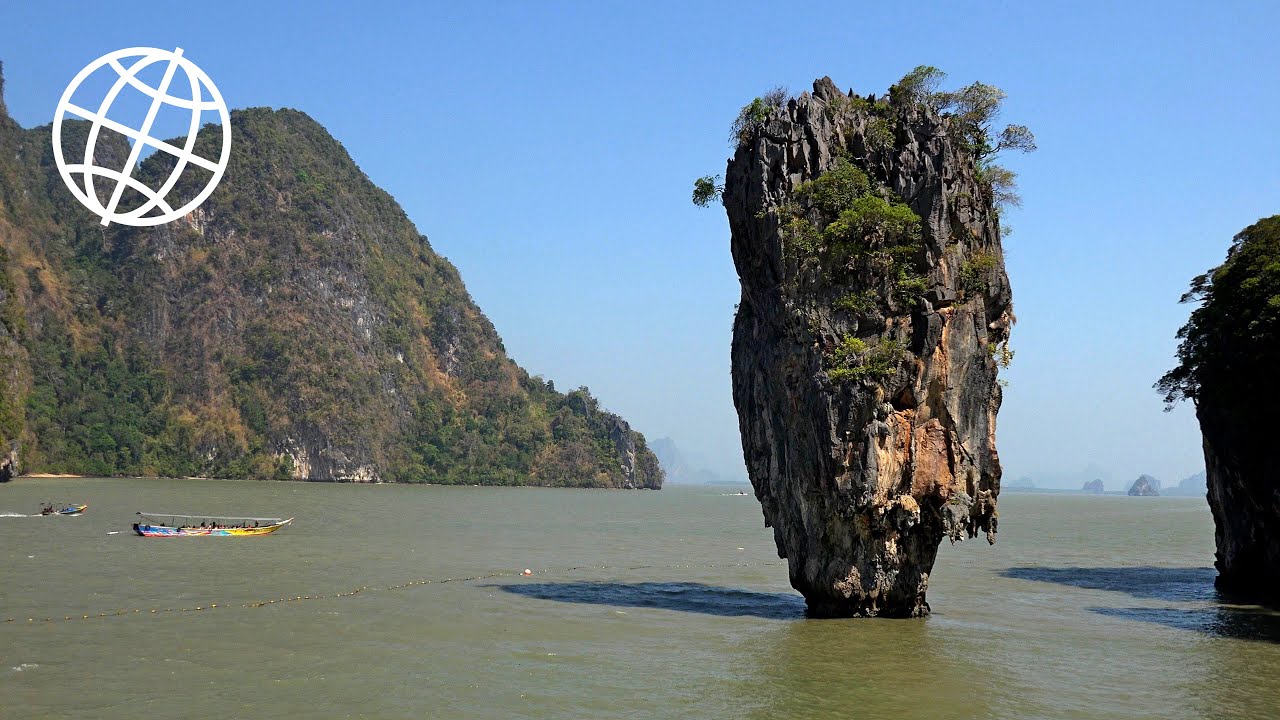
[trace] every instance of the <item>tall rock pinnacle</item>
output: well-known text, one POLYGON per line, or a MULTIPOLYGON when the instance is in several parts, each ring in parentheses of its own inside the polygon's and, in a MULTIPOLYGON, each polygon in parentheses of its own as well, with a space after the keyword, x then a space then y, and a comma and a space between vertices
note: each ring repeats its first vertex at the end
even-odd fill
POLYGON ((959 131, 957 118, 904 93, 880 100, 841 93, 828 77, 798 98, 748 105, 739 121, 737 150, 729 162, 722 196, 732 231, 732 252, 743 290, 732 337, 732 378, 746 464, 767 525, 773 527, 779 555, 789 560, 790 579, 816 616, 919 616, 927 613, 926 588, 939 543, 983 534, 994 543, 1001 468, 995 445, 996 416, 1002 396, 997 367, 1011 357, 1007 344, 1013 317, 992 183, 979 157, 994 150, 959 131))
MULTIPOLYGON (((1179 332, 1178 365, 1163 376, 1156 386, 1170 405, 1182 399, 1193 400, 1203 437, 1207 498, 1215 523, 1217 588, 1239 598, 1280 606, 1280 457, 1273 448, 1275 406, 1280 399, 1280 252, 1280 215, 1262 218, 1236 235, 1223 263, 1194 278, 1183 302, 1199 303, 1179 332)), ((1193 495, 1199 482, 1193 477, 1183 483, 1193 495)))

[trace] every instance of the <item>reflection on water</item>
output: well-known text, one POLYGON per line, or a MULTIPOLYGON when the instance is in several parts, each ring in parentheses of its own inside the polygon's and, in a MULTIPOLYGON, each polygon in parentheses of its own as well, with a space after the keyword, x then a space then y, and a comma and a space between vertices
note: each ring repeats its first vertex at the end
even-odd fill
POLYGON ((927 620, 866 618, 817 620, 780 624, 764 638, 767 642, 743 649, 744 659, 748 659, 755 679, 739 699, 749 708, 746 717, 809 720, 850 717, 869 718, 979 718, 996 716, 990 704, 995 697, 993 665, 981 661, 981 638, 957 636, 927 620))
POLYGON ((629 583, 603 582, 566 582, 561 583, 507 584, 486 586, 519 595, 562 602, 596 604, 625 607, 655 608, 728 617, 747 616, 769 619, 797 619, 804 616, 805 602, 798 594, 762 592, 690 582, 651 582, 629 583))

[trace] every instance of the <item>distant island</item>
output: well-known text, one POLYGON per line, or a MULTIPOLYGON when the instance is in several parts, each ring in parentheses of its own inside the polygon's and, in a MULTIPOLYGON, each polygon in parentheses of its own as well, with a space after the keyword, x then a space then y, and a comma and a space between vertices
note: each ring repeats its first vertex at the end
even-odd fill
POLYGON ((1183 479, 1177 485, 1166 487, 1156 478, 1145 473, 1132 483, 1128 489, 1108 492, 1103 479, 1097 478, 1084 482, 1078 490, 1056 486, 1040 487, 1032 478, 1024 476, 1005 484, 1002 489, 1014 493, 1058 494, 1067 493, 1079 493, 1095 495, 1112 494, 1122 494, 1136 496, 1204 497, 1206 492, 1205 473, 1201 471, 1183 479))
POLYGON ((1160 496, 1160 481, 1149 475, 1143 474, 1134 482, 1128 491, 1128 496, 1160 496))
POLYGON ((1205 498, 1207 491, 1207 480, 1205 471, 1202 471, 1185 478, 1181 481, 1177 485, 1162 489, 1162 495, 1169 496, 1194 497, 1205 498))
MULTIPOLYGON (((299 110, 255 108, 230 113, 233 152, 220 186, 198 210, 175 222, 154 228, 104 227, 71 196, 50 159, 51 126, 23 130, 0 104, 0 340, 0 476, 15 470, 102 475, 194 476, 369 482, 411 482, 635 488, 660 488, 663 474, 644 437, 582 387, 566 392, 517 366, 450 262, 436 253, 392 197, 374 185, 326 129, 299 110)), ((123 136, 104 132, 96 144, 95 163, 120 168, 131 151, 123 136)), ((154 188, 167 176, 175 158, 160 150, 146 159, 134 175, 154 188)), ((69 155, 84 154, 89 123, 68 120, 62 138, 69 155)), ((205 184, 191 165, 170 194, 182 197, 205 184)), ((208 157, 219 138, 217 130, 199 133, 194 153, 208 157)))
POLYGON ((664 437, 652 441, 649 445, 657 457, 664 472, 664 482, 675 484, 733 484, 746 482, 745 478, 737 480, 696 465, 680 451, 673 439, 664 437))

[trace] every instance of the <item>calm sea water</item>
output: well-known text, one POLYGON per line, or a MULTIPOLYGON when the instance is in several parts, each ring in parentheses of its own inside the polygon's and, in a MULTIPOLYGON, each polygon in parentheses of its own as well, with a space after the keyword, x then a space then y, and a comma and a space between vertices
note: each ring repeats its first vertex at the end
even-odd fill
POLYGON ((1280 713, 1280 617, 1261 608, 1226 605, 1212 592, 1212 521, 1201 499, 1010 495, 1002 496, 1000 541, 944 546, 930 586, 931 617, 923 620, 809 620, 789 586, 754 498, 721 486, 633 492, 111 479, 22 479, 0 487, 0 515, 35 512, 42 501, 89 502, 82 518, 0 517, 0 622, 0 668, 0 717, 126 718, 138 716, 448 718, 973 718, 1267 718, 1280 713), (296 525, 265 538, 142 539, 128 533, 136 510, 297 517, 296 525))

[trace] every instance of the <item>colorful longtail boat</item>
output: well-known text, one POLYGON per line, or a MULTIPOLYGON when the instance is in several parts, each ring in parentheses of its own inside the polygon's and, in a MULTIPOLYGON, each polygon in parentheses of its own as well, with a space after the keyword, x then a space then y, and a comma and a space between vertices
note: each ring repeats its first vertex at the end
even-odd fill
POLYGON ((87 508, 88 504, 69 504, 66 506, 57 508, 50 506, 41 510, 41 515, 55 515, 76 516, 82 514, 87 508))
POLYGON ((133 524, 133 530, 139 535, 145 537, 192 537, 203 536, 240 537, 268 535, 291 523, 294 519, 237 517, 199 516, 172 514, 146 513, 138 512, 141 521, 133 524))

